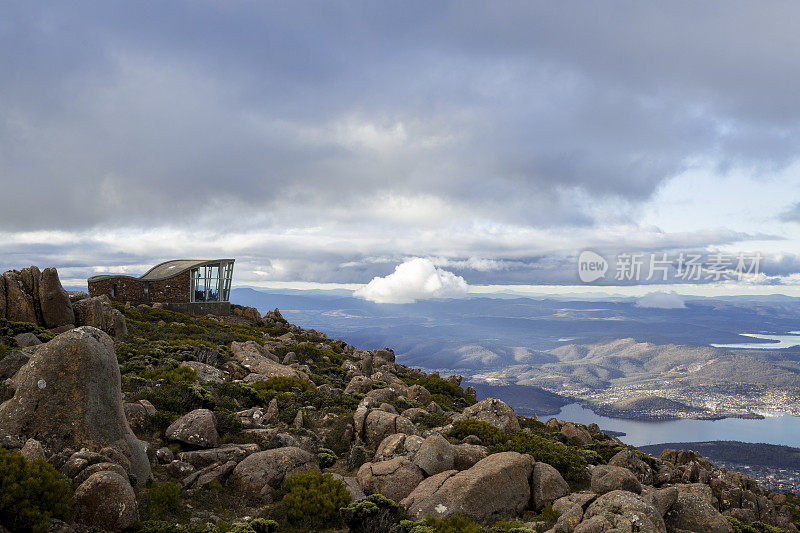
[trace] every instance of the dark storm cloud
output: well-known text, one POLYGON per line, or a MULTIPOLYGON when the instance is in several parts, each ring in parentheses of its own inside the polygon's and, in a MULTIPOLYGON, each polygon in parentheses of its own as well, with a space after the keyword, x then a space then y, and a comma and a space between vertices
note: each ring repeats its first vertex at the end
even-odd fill
POLYGON ((772 3, 770 8, 743 2, 668 3, 632 2, 480 2, 404 3, 94 2, 5 4, 0 21, 0 163, 4 193, 0 199, 0 222, 4 229, 113 227, 134 224, 186 225, 186 217, 226 209, 213 223, 237 227, 257 216, 260 223, 285 223, 294 206, 318 213, 314 224, 331 217, 331 207, 354 208, 381 194, 429 194, 481 216, 536 225, 591 224, 592 218, 574 198, 645 200, 662 183, 698 161, 717 167, 781 168, 792 160, 799 135, 800 38, 793 25, 800 11, 795 3, 772 3))

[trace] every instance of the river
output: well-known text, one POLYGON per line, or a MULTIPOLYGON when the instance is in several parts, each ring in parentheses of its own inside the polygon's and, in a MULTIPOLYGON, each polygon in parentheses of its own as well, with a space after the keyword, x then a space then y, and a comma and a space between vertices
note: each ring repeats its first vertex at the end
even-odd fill
POLYGON ((669 442, 686 442, 719 441, 723 440, 773 444, 800 447, 800 418, 781 413, 771 414, 760 420, 729 418, 718 420, 697 420, 685 419, 658 422, 627 420, 600 416, 576 402, 563 407, 555 417, 560 420, 572 421, 584 424, 597 423, 601 429, 623 432, 627 435, 619 437, 625 443, 636 446, 669 442))

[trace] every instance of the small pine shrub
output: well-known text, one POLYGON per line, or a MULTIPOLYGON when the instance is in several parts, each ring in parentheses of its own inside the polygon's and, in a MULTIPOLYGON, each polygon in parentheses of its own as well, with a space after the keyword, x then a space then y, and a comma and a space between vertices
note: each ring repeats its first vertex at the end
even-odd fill
POLYGON ((488 446, 499 445, 506 442, 508 439, 504 431, 486 422, 472 419, 460 420, 453 422, 453 428, 448 436, 461 440, 469 435, 474 435, 480 438, 483 445, 488 446))
POLYGON ((278 530, 279 524, 275 521, 262 518, 256 518, 250 522, 251 528, 257 533, 273 533, 278 530))
POLYGON ((552 502, 546 502, 540 513, 534 519, 549 522, 555 522, 560 517, 560 513, 552 508, 552 502))
POLYGON ((289 520, 293 525, 314 528, 334 526, 340 522, 339 515, 339 509, 348 505, 351 501, 351 497, 344 484, 329 474, 324 474, 317 472, 301 472, 288 477, 285 484, 286 493, 282 500, 289 520))
POLYGON ((51 518, 56 518, 69 522, 71 518, 72 498, 73 491, 69 480, 43 458, 29 462, 19 453, 0 448, 0 523, 16 532, 46 532, 49 528, 51 518))
POLYGON ((181 529, 175 524, 160 520, 147 520, 140 523, 136 529, 135 528, 136 533, 181 533, 181 529))
POLYGON ((733 529, 734 533, 784 533, 782 529, 765 524, 759 521, 747 523, 740 521, 732 517, 727 517, 733 529))
POLYGON ((574 485, 580 484, 583 480, 586 466, 586 462, 578 448, 535 435, 517 434, 506 442, 491 446, 488 451, 494 453, 512 451, 531 455, 536 461, 548 463, 559 471, 566 481, 574 485))
POLYGON ((400 505, 389 499, 379 494, 374 494, 353 502, 340 510, 341 517, 346 526, 350 529, 350 533, 384 533, 388 531, 402 519, 404 512, 400 505))
POLYGON ((332 450, 325 448, 320 448, 317 453, 318 460, 320 468, 329 468, 335 464, 338 459, 337 454, 332 450))
POLYGON ((146 516, 151 520, 158 520, 163 518, 166 513, 176 514, 182 510, 182 500, 181 487, 179 483, 166 481, 155 483, 147 490, 147 505, 146 516))
POLYGON ((481 526, 465 516, 456 514, 445 518, 426 517, 425 522, 425 526, 435 533, 481 533, 481 526))

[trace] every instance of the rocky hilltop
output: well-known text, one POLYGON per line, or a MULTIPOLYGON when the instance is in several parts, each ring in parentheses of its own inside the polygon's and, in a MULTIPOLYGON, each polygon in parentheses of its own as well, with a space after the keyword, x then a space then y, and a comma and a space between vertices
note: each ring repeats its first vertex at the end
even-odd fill
POLYGON ((409 533, 498 531, 576 533, 607 532, 798 532, 800 499, 790 494, 769 493, 747 476, 719 468, 691 450, 666 450, 658 457, 649 456, 600 431, 597 426, 520 415, 497 398, 477 400, 474 388, 462 388, 460 376, 442 376, 397 364, 392 349, 362 350, 317 331, 288 323, 277 309, 262 316, 254 309, 236 306, 230 317, 195 317, 144 305, 135 307, 63 291, 56 270, 29 268, 0 277, 0 509, 0 531, 86 531, 199 532, 336 531, 409 533))

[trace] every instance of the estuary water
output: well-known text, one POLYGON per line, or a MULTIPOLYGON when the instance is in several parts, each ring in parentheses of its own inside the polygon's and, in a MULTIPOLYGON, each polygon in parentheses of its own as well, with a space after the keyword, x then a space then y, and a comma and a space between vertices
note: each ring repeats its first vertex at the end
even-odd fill
POLYGON ((695 442, 728 440, 755 443, 764 443, 800 447, 800 418, 782 413, 769 414, 762 420, 728 418, 720 420, 693 420, 685 419, 658 422, 640 421, 611 418, 598 415, 577 403, 573 403, 563 407, 555 417, 560 420, 572 421, 584 424, 596 423, 604 430, 624 432, 626 436, 618 437, 625 443, 636 446, 669 442, 695 442))
POLYGON ((791 331, 786 334, 766 334, 740 333, 739 335, 753 338, 755 342, 724 344, 710 344, 710 346, 719 348, 742 349, 780 349, 800 346, 800 332, 796 331, 791 331))

